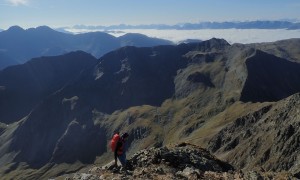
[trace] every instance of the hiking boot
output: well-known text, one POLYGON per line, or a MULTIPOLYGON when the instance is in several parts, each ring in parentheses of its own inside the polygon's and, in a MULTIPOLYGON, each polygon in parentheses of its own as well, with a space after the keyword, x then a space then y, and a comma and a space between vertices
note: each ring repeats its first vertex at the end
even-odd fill
POLYGON ((118 166, 115 166, 115 164, 113 164, 106 167, 107 170, 112 170, 118 166))
POLYGON ((126 170, 126 168, 122 166, 120 169, 121 172, 125 172, 126 170))
POLYGON ((119 168, 118 167, 114 167, 111 171, 114 173, 118 173, 119 172, 119 168))

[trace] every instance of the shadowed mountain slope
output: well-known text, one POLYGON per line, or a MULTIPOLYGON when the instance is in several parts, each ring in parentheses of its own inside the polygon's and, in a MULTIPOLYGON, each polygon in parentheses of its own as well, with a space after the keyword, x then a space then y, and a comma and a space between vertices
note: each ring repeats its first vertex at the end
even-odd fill
POLYGON ((299 77, 300 77, 300 63, 291 62, 263 52, 261 51, 257 51, 254 55, 246 60, 246 63, 248 75, 244 86, 242 92, 240 100, 243 101, 261 102, 270 101, 276 101, 282 99, 300 91, 299 77))
POLYGON ((44 57, 34 59, 22 65, 12 66, 4 70, 0 71, 0 85, 3 89, 0 89, 0 103, 1 107, 0 112, 0 122, 9 123, 19 120, 25 116, 41 101, 46 97, 65 86, 68 83, 77 77, 84 69, 96 64, 97 60, 92 56, 79 50, 78 52, 74 52, 60 56, 44 57))

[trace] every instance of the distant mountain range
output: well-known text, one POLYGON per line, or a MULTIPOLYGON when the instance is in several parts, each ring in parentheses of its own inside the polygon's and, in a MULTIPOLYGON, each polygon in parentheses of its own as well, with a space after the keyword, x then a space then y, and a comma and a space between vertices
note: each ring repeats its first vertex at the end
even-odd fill
MULTIPOLYGON (((296 29, 300 29, 300 23, 298 22, 280 21, 254 21, 236 22, 232 21, 232 22, 228 21, 230 22, 211 22, 189 23, 185 23, 173 25, 160 24, 140 25, 128 25, 124 24, 107 26, 94 26, 80 25, 76 25, 68 28, 75 29, 83 29, 96 30, 100 29, 104 30, 129 29, 169 29, 186 30, 209 29, 229 29, 233 28, 240 29, 290 29, 288 30, 296 29)), ((69 29, 66 27, 62 29, 69 29)))
POLYGON ((52 29, 46 26, 36 27, 38 28, 32 28, 25 30, 17 26, 13 26, 7 30, 0 32, 0 70, 8 66, 15 64, 21 64, 35 57, 59 55, 64 54, 68 52, 80 50, 87 52, 98 58, 111 51, 121 47, 130 45, 140 47, 148 47, 160 45, 169 45, 173 43, 164 39, 152 38, 139 34, 130 34, 119 37, 115 37, 103 32, 96 32, 80 34, 76 35, 59 32, 52 29))

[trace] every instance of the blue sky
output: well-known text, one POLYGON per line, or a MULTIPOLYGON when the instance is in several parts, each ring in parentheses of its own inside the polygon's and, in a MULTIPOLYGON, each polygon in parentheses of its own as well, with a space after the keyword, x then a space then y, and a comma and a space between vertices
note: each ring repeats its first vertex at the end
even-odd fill
POLYGON ((13 25, 18 25, 24 28, 35 27, 42 25, 47 25, 53 28, 67 26, 72 26, 77 24, 92 25, 106 25, 121 24, 121 23, 134 25, 141 24, 174 24, 188 22, 194 23, 202 21, 226 21, 267 20, 300 19, 300 0, 0 0, 0 28, 5 29, 13 25))

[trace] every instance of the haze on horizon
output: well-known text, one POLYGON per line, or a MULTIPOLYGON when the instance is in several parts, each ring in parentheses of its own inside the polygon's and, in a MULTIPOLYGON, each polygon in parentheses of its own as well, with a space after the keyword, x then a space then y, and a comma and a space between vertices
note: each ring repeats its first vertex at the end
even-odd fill
POLYGON ((0 24, 0 29, 6 29, 13 25, 17 25, 26 28, 35 27, 45 25, 55 28, 68 26, 72 26, 77 24, 92 25, 103 25, 128 24, 132 25, 145 24, 167 24, 190 23, 194 23, 206 21, 215 21, 219 22, 226 21, 268 20, 282 20, 299 21, 300 13, 300 2, 297 0, 263 0, 265 1, 257 0, 248 1, 234 0, 217 0, 213 1, 209 0, 189 0, 185 1, 165 0, 164 1, 158 0, 145 1, 135 0, 91 0, 87 1, 79 0, 0 0, 0 15, 1 19, 0 24))

